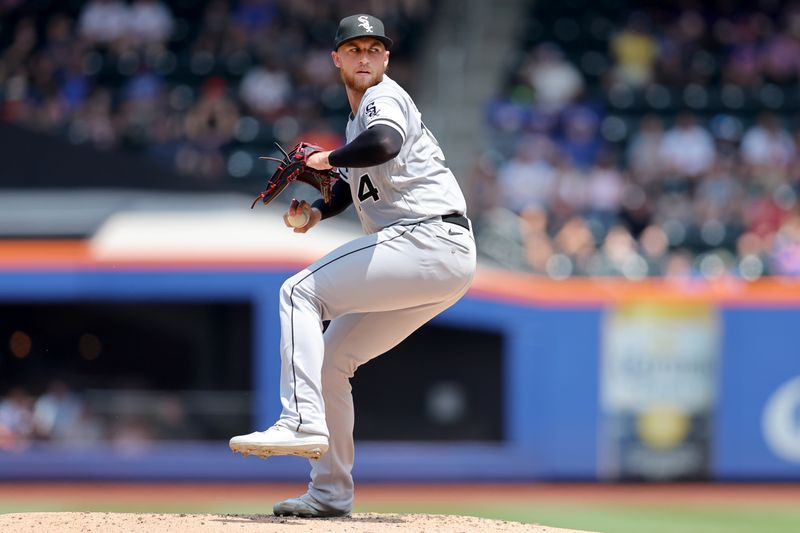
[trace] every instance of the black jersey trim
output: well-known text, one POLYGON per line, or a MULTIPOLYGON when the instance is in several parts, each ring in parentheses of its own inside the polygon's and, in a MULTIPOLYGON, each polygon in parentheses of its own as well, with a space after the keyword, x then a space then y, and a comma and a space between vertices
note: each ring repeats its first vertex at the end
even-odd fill
POLYGON ((368 122, 368 128, 377 125, 383 124, 391 127, 396 130, 400 133, 404 143, 406 139, 406 133, 400 124, 396 121, 389 118, 381 117, 368 122))

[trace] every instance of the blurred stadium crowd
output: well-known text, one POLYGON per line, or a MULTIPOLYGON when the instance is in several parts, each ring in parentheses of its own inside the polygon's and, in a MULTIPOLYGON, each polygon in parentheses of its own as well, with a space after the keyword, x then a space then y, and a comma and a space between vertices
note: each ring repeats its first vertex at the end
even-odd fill
MULTIPOLYGON (((75 144, 91 144, 100 148, 123 148, 143 152, 199 180, 218 181, 221 188, 235 188, 235 180, 256 173, 254 154, 273 149, 272 142, 292 143, 302 131, 304 138, 326 147, 340 145, 349 108, 337 72, 330 67, 331 39, 339 19, 365 3, 348 0, 317 2, 310 0, 175 0, 164 2, 157 0, 108 0, 36 1, 8 0, 0 3, 1 26, 0 31, 0 120, 62 135, 75 144)), ((373 11, 406 38, 412 36, 427 14, 429 1, 421 0, 394 0, 370 3, 373 11)), ((402 80, 409 68, 402 58, 414 40, 398 38, 391 73, 402 80)))
POLYGON ((35 443, 52 442, 77 448, 89 446, 98 443, 109 444, 123 451, 135 451, 157 440, 195 440, 217 435, 206 423, 191 416, 184 399, 175 394, 154 394, 131 396, 117 390, 114 397, 104 396, 98 399, 85 391, 74 390, 62 379, 54 379, 37 395, 24 386, 14 386, 0 398, 0 452, 22 452, 35 443))
POLYGON ((474 166, 471 214, 479 216, 479 240, 483 253, 502 265, 560 279, 575 275, 642 277, 659 276, 714 278, 733 276, 751 280, 766 275, 800 275, 800 217, 797 204, 800 191, 800 130, 796 115, 800 101, 800 4, 766 0, 757 2, 682 2, 675 4, 605 0, 599 2, 543 0, 533 3, 519 56, 502 92, 487 106, 486 121, 495 142, 474 166))
MULTIPOLYGON (((746 3, 685 1, 670 7, 657 2, 543 0, 531 3, 515 61, 500 92, 486 106, 487 150, 475 161, 473 175, 463 176, 483 258, 502 266, 560 279, 577 275, 629 277, 666 276, 717 278, 800 274, 800 217, 798 213, 800 158, 797 111, 800 106, 800 8, 797 4, 766 0, 746 3)), ((366 6, 396 34, 390 74, 413 89, 413 64, 426 52, 417 46, 437 4, 429 0, 356 1, 268 0, 70 0, 66 2, 6 0, 0 4, 0 120, 63 136, 73 143, 140 151, 186 175, 230 189, 240 188, 245 179, 263 179, 256 157, 272 150, 274 139, 289 145, 299 137, 324 146, 339 146, 349 107, 339 79, 329 63, 330 38, 340 17, 366 6)))

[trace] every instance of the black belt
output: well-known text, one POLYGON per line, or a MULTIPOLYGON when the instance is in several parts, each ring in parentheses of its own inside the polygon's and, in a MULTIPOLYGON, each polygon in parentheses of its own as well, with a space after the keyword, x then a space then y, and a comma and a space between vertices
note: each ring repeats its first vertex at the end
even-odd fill
POLYGON ((449 214, 441 217, 442 221, 458 225, 468 230, 470 230, 469 220, 465 216, 458 214, 449 214))

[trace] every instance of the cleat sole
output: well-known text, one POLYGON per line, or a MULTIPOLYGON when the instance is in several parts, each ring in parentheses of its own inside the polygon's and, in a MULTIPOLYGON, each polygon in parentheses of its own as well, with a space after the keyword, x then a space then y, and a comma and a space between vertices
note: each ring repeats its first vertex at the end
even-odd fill
POLYGON ((252 455, 264 459, 266 459, 272 456, 283 455, 297 456, 309 459, 318 459, 323 455, 323 450, 319 447, 300 448, 298 447, 282 447, 278 446, 262 447, 256 445, 240 444, 233 444, 229 446, 234 453, 239 453, 245 457, 252 455))

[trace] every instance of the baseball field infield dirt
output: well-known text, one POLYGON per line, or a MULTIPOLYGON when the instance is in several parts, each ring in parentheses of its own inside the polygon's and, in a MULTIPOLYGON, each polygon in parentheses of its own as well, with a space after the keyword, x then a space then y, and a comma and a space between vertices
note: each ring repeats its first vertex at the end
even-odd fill
POLYGON ((365 532, 380 533, 386 531, 421 532, 517 532, 550 533, 585 533, 574 530, 464 516, 409 514, 358 513, 346 518, 308 519, 277 517, 270 515, 156 514, 86 512, 52 512, 48 513, 14 513, 0 515, 0 530, 4 533, 34 533, 50 532, 69 533, 86 532, 109 533, 144 533, 163 532, 167 533, 220 532, 244 533, 257 531, 261 533, 282 532, 365 532))

